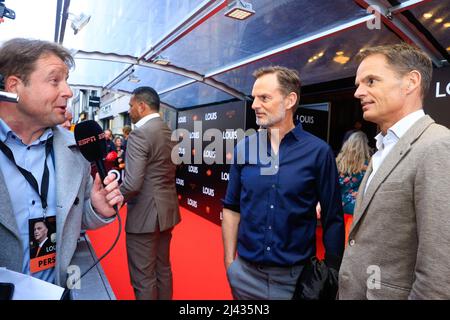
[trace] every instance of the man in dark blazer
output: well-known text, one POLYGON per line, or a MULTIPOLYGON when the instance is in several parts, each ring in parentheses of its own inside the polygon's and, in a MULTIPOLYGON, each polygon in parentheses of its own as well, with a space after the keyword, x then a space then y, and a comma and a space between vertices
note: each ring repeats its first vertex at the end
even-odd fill
POLYGON ((364 119, 378 124, 381 130, 380 134, 376 137, 378 150, 374 155, 361 185, 356 204, 353 221, 339 276, 339 299, 450 299, 450 222, 450 202, 448 196, 450 188, 450 134, 448 129, 435 123, 423 110, 423 99, 430 85, 432 74, 432 63, 425 53, 407 43, 366 49, 362 55, 362 61, 357 71, 355 97, 361 100, 364 119))
POLYGON ((176 167, 171 158, 171 153, 175 143, 171 141, 171 131, 159 116, 159 97, 155 90, 149 87, 141 87, 134 90, 129 103, 130 107, 129 112, 131 121, 138 127, 130 133, 127 145, 125 177, 121 189, 128 207, 126 226, 126 239, 130 277, 137 299, 172 299, 172 274, 170 260, 170 244, 173 227, 180 222, 180 217, 175 182, 175 175, 176 167))
POLYGON ((48 226, 44 220, 39 220, 34 223, 33 231, 34 231, 35 246, 31 248, 30 259, 43 256, 49 254, 53 252, 55 247, 50 238, 48 226))

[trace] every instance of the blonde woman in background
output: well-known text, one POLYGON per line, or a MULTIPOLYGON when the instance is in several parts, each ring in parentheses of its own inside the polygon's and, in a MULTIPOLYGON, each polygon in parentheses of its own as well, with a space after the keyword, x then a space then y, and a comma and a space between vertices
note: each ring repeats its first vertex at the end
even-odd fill
POLYGON ((341 189, 342 204, 344 212, 346 242, 347 244, 349 230, 353 219, 353 213, 358 190, 365 173, 372 154, 371 149, 368 144, 368 139, 365 133, 361 131, 356 131, 347 139, 336 159, 338 171, 339 171, 339 182, 341 189))

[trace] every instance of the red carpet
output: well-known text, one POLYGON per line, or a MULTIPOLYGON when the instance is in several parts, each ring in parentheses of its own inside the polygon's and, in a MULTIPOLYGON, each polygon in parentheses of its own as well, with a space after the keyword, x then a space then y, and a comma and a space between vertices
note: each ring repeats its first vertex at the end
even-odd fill
MULTIPOLYGON (((171 246, 171 256, 174 286, 174 299, 179 300, 228 300, 232 298, 226 277, 223 261, 223 248, 220 227, 181 207, 182 222, 174 228, 171 246)), ((135 298, 129 279, 125 241, 124 229, 119 241, 113 250, 101 263, 112 288, 118 300, 130 300, 135 298)), ((97 256, 100 256, 109 249, 117 234, 117 222, 113 222, 111 225, 95 231, 87 231, 97 256)), ((321 240, 322 230, 317 228, 317 254, 319 258, 323 258, 323 247, 321 240)), ((126 211, 125 207, 119 212, 125 225, 126 211)))
MULTIPOLYGON (((171 254, 174 288, 174 299, 181 300, 207 300, 211 299, 223 300, 232 299, 226 276, 223 261, 223 248, 220 227, 183 208, 180 208, 182 219, 181 223, 174 228, 171 246, 171 254)), ((123 300, 134 299, 134 294, 129 279, 125 241, 125 235, 123 231, 121 237, 113 251, 101 262, 103 268, 117 299, 123 300)), ((102 229, 87 232, 98 257, 103 255, 115 239, 117 232, 117 221, 102 229)), ((120 214, 124 224, 126 217, 126 209, 122 207, 120 214)))

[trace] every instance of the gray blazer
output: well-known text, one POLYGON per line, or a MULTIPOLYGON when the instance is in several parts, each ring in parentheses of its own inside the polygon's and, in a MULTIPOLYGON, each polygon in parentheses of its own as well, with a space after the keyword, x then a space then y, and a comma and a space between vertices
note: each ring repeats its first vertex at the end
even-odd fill
MULTIPOLYGON (((92 179, 90 175, 90 164, 86 161, 78 150, 72 132, 56 126, 53 130, 54 135, 53 148, 55 162, 56 180, 56 199, 57 203, 56 214, 57 231, 56 277, 56 284, 66 286, 67 268, 70 264, 77 245, 81 229, 94 229, 102 226, 114 220, 103 220, 93 210, 90 200, 90 193, 92 185, 92 179)), ((23 263, 23 248, 16 220, 12 208, 11 203, 14 199, 13 195, 10 195, 4 181, 8 179, 0 172, 0 267, 4 267, 17 272, 21 272, 23 263)))
POLYGON ((370 165, 362 182, 356 204, 353 223, 349 235, 349 243, 345 251, 339 275, 339 299, 450 299, 450 136, 450 131, 446 128, 436 124, 429 116, 425 116, 415 123, 398 142, 388 155, 373 178, 365 194, 363 192, 372 169, 370 165))
POLYGON ((136 129, 131 132, 128 139, 125 163, 125 176, 121 187, 121 191, 127 202, 127 210, 126 233, 146 233, 155 232, 157 220, 161 231, 167 230, 180 222, 180 218, 175 181, 176 167, 171 158, 171 153, 175 144, 171 139, 171 131, 159 117, 150 120, 141 127, 136 129))

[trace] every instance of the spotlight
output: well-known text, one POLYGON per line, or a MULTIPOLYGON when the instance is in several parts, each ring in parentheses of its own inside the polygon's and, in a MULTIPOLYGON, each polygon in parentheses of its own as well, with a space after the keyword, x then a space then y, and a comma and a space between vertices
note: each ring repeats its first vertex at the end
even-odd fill
POLYGON ((242 0, 234 0, 236 1, 231 1, 226 12, 225 11, 225 16, 239 20, 244 20, 255 14, 255 12, 252 8, 252 4, 246 2, 242 0))
POLYGON ((132 74, 130 74, 128 78, 128 81, 134 83, 139 83, 140 81, 140 80, 136 75, 132 74))
POLYGON ((346 64, 350 59, 350 57, 342 55, 339 55, 335 57, 334 56, 333 61, 334 61, 340 64, 346 64))
POLYGON ((166 58, 161 55, 159 55, 155 57, 152 61, 153 63, 161 65, 168 65, 170 62, 170 60, 166 58))
POLYGON ((86 15, 83 13, 79 14, 81 15, 77 15, 70 13, 69 14, 68 20, 72 21, 71 26, 74 32, 74 36, 75 35, 89 22, 91 17, 90 15, 86 15))

